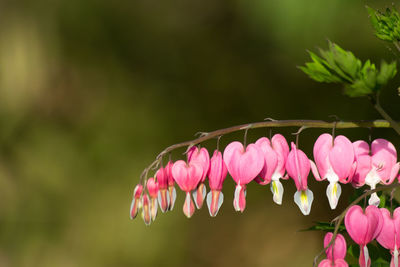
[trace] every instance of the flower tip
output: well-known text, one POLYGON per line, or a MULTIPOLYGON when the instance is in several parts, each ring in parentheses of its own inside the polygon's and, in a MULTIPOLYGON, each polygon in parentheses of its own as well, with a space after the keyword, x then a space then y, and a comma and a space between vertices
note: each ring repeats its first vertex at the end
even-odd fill
POLYGON ((313 195, 312 191, 308 189, 305 190, 297 191, 294 196, 294 200, 295 202, 298 206, 303 214, 304 215, 309 215, 311 210, 311 206, 314 198, 313 195))
POLYGON ((207 194, 207 204, 209 211, 211 217, 215 217, 218 213, 219 210, 222 205, 224 197, 223 198, 223 194, 221 191, 213 190, 207 194))

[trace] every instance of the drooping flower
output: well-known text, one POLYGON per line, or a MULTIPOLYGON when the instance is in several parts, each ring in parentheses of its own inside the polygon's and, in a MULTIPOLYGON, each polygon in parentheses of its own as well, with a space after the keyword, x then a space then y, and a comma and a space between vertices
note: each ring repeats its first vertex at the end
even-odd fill
POLYGON ((149 194, 150 198, 150 204, 151 220, 154 221, 157 215, 158 206, 157 202, 158 192, 158 182, 153 178, 149 178, 147 181, 147 190, 149 194))
POLYGON ((263 169, 255 180, 257 183, 264 185, 271 183, 270 187, 273 194, 273 198, 274 202, 280 205, 282 204, 282 199, 284 191, 280 178, 286 179, 288 178, 284 176, 285 172, 285 166, 288 154, 289 154, 289 148, 288 144, 286 140, 281 134, 276 134, 272 137, 271 142, 268 138, 264 137, 257 140, 255 144, 262 150, 265 160, 263 169))
POLYGON ((344 259, 346 255, 347 251, 347 247, 346 242, 344 238, 341 234, 338 234, 335 239, 334 244, 332 245, 328 248, 327 249, 328 246, 332 239, 333 235, 333 233, 329 232, 325 235, 324 240, 324 248, 327 248, 326 251, 325 251, 327 258, 319 263, 318 267, 348 267, 347 263, 344 259), (333 250, 332 252, 332 248, 333 246, 333 250))
POLYGON ((286 163, 286 170, 289 176, 294 180, 297 190, 294 196, 294 201, 299 207, 301 211, 304 215, 309 215, 314 197, 312 191, 308 189, 307 185, 307 181, 311 166, 310 161, 304 152, 296 148, 296 146, 292 141, 291 146, 291 150, 289 153, 286 163))
POLYGON ((210 159, 209 154, 206 148, 204 148, 204 147, 200 149, 196 146, 192 146, 189 150, 187 154, 187 160, 188 162, 192 162, 196 161, 200 163, 201 164, 203 169, 203 173, 201 179, 201 180, 196 190, 193 191, 193 199, 198 210, 202 207, 204 200, 206 196, 206 187, 204 183, 210 166, 210 159))
POLYGON ((195 161, 193 162, 187 163, 183 160, 179 160, 173 164, 172 169, 172 175, 174 179, 182 191, 186 192, 186 196, 184 204, 183 209, 184 214, 189 218, 192 216, 195 210, 194 204, 191 198, 190 192, 196 189, 202 177, 203 172, 203 168, 200 163, 195 161))
POLYGON ((241 143, 236 141, 229 144, 225 149, 223 154, 223 158, 226 165, 229 173, 237 184, 235 191, 233 204, 236 211, 244 211, 246 204, 245 193, 246 189, 246 185, 254 179, 261 171, 264 165, 264 157, 262 152, 259 147, 254 144, 249 144, 245 149, 241 143))
POLYGON ((383 225, 382 229, 380 233, 376 239, 383 247, 389 250, 392 255, 391 267, 399 267, 399 263, 400 257, 399 259, 400 241, 400 206, 393 211, 393 218, 390 213, 388 209, 382 208, 380 209, 383 219, 383 225))
POLYGON ((167 168, 162 167, 156 172, 156 176, 158 183, 158 200, 160 208, 163 213, 167 211, 168 211, 170 204, 170 198, 168 190, 168 179, 167 168))
POLYGON ((168 185, 169 200, 170 200, 169 206, 168 210, 173 210, 175 204, 176 198, 176 190, 174 186, 175 182, 175 181, 172 175, 172 170, 173 162, 171 161, 169 161, 165 168, 165 174, 167 175, 168 185))
POLYGON ((350 140, 344 136, 340 135, 333 140, 333 137, 329 134, 325 133, 320 136, 315 143, 313 152, 316 165, 311 160, 311 169, 317 181, 328 180, 329 182, 326 192, 331 209, 335 209, 338 203, 339 198, 341 194, 341 187, 339 183, 340 182, 345 184, 351 181, 351 177, 353 176, 356 166, 353 146, 350 140))
POLYGON ((151 224, 152 218, 150 209, 150 203, 149 198, 147 193, 144 193, 141 199, 142 213, 142 218, 147 226, 151 224))
MULTIPOLYGON (((395 148, 392 143, 384 139, 377 139, 372 142, 370 151, 368 143, 364 141, 357 141, 353 143, 357 167, 352 180, 352 184, 356 187, 360 187, 366 184, 372 189, 375 189, 377 184, 381 183, 386 185, 391 184, 399 173, 400 163, 396 163, 397 159, 397 153, 395 148)), ((380 200, 376 193, 372 193, 368 204, 378 206, 380 202, 380 200)))
POLYGON ((375 206, 371 205, 366 208, 364 213, 362 208, 357 205, 353 205, 347 212, 345 216, 345 226, 347 231, 352 239, 356 243, 360 246, 360 250, 359 265, 362 267, 369 267, 371 263, 369 256, 367 245, 369 243, 377 237, 380 233, 384 224, 383 221, 383 217, 379 209, 375 206))
POLYGON ((137 184, 135 188, 133 194, 133 199, 131 203, 130 212, 130 218, 133 219, 136 217, 141 203, 140 202, 141 195, 143 190, 143 186, 141 184, 137 184))
POLYGON ((212 157, 210 161, 210 167, 208 176, 209 180, 209 184, 211 191, 207 195, 207 203, 209 210, 210 216, 215 217, 217 214, 223 202, 223 198, 222 187, 224 181, 227 175, 227 168, 223 160, 221 151, 215 150, 212 157))

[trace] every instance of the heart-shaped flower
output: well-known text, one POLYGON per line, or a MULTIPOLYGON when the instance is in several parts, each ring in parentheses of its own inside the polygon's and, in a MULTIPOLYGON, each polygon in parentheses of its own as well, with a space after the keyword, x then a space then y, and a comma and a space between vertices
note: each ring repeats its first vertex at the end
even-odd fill
POLYGON ((360 206, 354 204, 347 212, 345 216, 345 223, 346 229, 352 239, 356 243, 360 246, 360 254, 359 263, 361 267, 370 266, 371 261, 370 261, 368 252, 367 245, 379 235, 382 229, 383 225, 383 217, 379 209, 375 206, 370 205, 365 209, 365 213, 360 206))
POLYGON ((289 147, 286 140, 283 136, 279 134, 275 134, 272 138, 270 142, 269 138, 263 137, 257 140, 255 144, 260 148, 263 153, 265 162, 262 170, 258 176, 255 180, 258 183, 264 185, 271 183, 270 187, 273 194, 273 198, 274 202, 278 204, 282 204, 282 199, 284 191, 283 187, 280 181, 279 182, 280 178, 286 179, 288 178, 284 176, 285 172, 285 166, 288 154, 289 154, 289 147))
POLYGON ((130 218, 133 219, 136 217, 139 209, 140 204, 140 200, 143 189, 143 187, 141 184, 137 184, 139 185, 136 185, 133 194, 133 199, 131 203, 130 212, 130 218))
POLYGON ((264 165, 264 157, 262 152, 257 145, 253 144, 249 144, 245 149, 240 142, 235 141, 231 143, 226 147, 224 151, 223 158, 227 167, 229 173, 237 185, 235 191, 233 204, 236 211, 244 211, 246 203, 245 196, 246 185, 254 179, 261 171, 264 165))
POLYGON ((147 181, 147 190, 149 194, 150 198, 150 205, 151 217, 152 221, 154 221, 157 215, 157 210, 158 206, 157 202, 158 192, 158 182, 153 178, 149 178, 147 181))
POLYGON ((223 193, 221 192, 223 183, 227 175, 227 169, 222 157, 222 152, 215 150, 212 157, 210 161, 210 167, 208 176, 209 180, 209 184, 211 191, 207 195, 207 204, 210 212, 210 216, 215 217, 217 214, 223 202, 223 193))
POLYGON ((349 139, 342 135, 338 136, 333 140, 333 137, 329 134, 324 134, 320 135, 315 143, 313 152, 316 165, 311 161, 311 168, 315 178, 319 181, 328 180, 330 184, 329 185, 326 192, 330 205, 331 209, 335 209, 338 203, 339 198, 341 194, 341 188, 339 182, 344 183, 348 183, 353 175, 356 167, 353 145, 349 139))
POLYGON ((380 209, 383 219, 383 225, 382 229, 380 233, 376 239, 382 246, 390 251, 392 255, 391 266, 399 267, 399 260, 400 238, 400 206, 393 211, 393 218, 390 213, 388 209, 382 208, 380 209))
POLYGON ((324 242, 324 248, 327 248, 325 252, 326 252, 327 259, 321 261, 318 267, 332 267, 330 266, 343 267, 348 266, 348 265, 344 259, 346 255, 347 251, 347 247, 346 242, 344 238, 340 233, 336 236, 334 244, 329 247, 328 246, 332 239, 333 235, 333 233, 329 232, 325 235, 324 242), (333 253, 332 250, 332 246, 333 248, 333 253))
POLYGON ((182 160, 179 160, 174 163, 172 167, 172 175, 174 179, 178 185, 181 189, 181 190, 186 192, 186 196, 184 205, 183 210, 185 215, 189 218, 193 215, 194 211, 194 204, 190 196, 190 192, 197 188, 197 186, 201 179, 203 174, 203 167, 200 163, 196 161, 188 163, 182 160))
POLYGON ((206 196, 206 187, 204 183, 210 166, 210 159, 209 154, 206 148, 204 148, 204 147, 200 149, 196 146, 192 146, 189 150, 187 154, 187 162, 198 162, 202 165, 203 169, 203 173, 199 184, 198 185, 197 189, 193 191, 193 196, 194 202, 197 208, 199 209, 202 207, 204 200, 206 196))
POLYGON ((299 207, 301 211, 304 215, 309 215, 311 210, 311 206, 313 201, 313 195, 312 191, 308 189, 307 185, 307 181, 311 166, 310 161, 304 152, 298 149, 292 141, 291 146, 291 150, 288 156, 286 163, 286 170, 289 176, 294 180, 297 190, 294 196, 294 201, 299 207))

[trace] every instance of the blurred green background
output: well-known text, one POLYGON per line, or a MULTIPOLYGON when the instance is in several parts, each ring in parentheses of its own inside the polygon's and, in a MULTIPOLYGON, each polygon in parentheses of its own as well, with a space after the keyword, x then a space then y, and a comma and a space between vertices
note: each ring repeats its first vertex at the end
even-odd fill
MULTIPOLYGON (((286 191, 282 208, 275 205, 268 187, 250 184, 247 193, 247 208, 243 214, 235 213, 232 206, 234 183, 228 178, 225 183, 225 202, 216 218, 210 218, 207 209, 199 210, 189 221, 182 213, 183 194, 179 194, 174 211, 162 215, 148 228, 140 218, 129 221, 129 208, 133 189, 142 171, 165 146, 190 139, 199 131, 208 131, 271 117, 275 119, 316 119, 331 120, 330 115, 336 115, 343 120, 374 119, 380 118, 365 99, 351 99, 344 96, 338 86, 314 83, 296 67, 308 60, 306 49, 327 48, 327 38, 354 52, 362 60, 370 58, 377 64, 383 58, 389 61, 399 55, 387 44, 375 38, 364 5, 383 8, 391 1, 317 0, 151 1, 60 0, 4 1, 0 3, 0 266, 138 266, 310 266, 314 256, 322 249, 323 233, 297 232, 312 225, 314 220, 332 220, 344 207, 351 186, 346 186, 338 209, 331 213, 324 191, 328 183, 309 181, 315 197, 311 216, 304 217, 293 202, 294 181, 283 182, 286 191)), ((399 78, 383 92, 382 104, 396 119, 400 119, 397 90, 399 78)), ((300 147, 311 156, 312 143, 322 131, 306 130, 300 138, 300 147)), ((369 129, 339 130, 353 140, 368 139, 369 129)), ((373 138, 384 137, 399 145, 399 139, 391 129, 371 131, 373 138)), ((249 140, 253 141, 269 132, 265 129, 249 131, 249 140)), ((220 141, 224 144, 237 139, 242 140, 243 132, 223 137, 220 141)), ((292 142, 294 129, 273 130, 282 133, 292 142)), ((174 160, 181 158, 183 150, 172 154, 174 160)), ((216 146, 213 140, 205 144, 211 151, 216 146)))

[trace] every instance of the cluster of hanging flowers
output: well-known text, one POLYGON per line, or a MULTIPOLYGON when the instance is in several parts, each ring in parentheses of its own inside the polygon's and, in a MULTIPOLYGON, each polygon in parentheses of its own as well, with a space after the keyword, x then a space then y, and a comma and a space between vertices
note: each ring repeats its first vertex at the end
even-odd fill
MULTIPOLYGON (((215 150, 211 158, 206 148, 194 146, 187 151, 187 160, 169 161, 165 167, 161 167, 156 173, 154 178, 149 178, 145 184, 147 192, 140 183, 135 187, 130 212, 130 218, 135 218, 139 210, 142 209, 142 217, 147 225, 154 221, 157 215, 158 205, 163 213, 173 209, 176 198, 175 182, 186 195, 183 207, 184 214, 189 218, 194 214, 196 208, 200 209, 206 199, 210 215, 216 216, 225 198, 222 192, 223 183, 229 172, 236 185, 233 202, 234 210, 244 212, 246 205, 246 185, 253 181, 263 185, 270 185, 273 196, 273 201, 278 204, 282 203, 284 189, 280 179, 292 178, 297 189, 293 199, 305 216, 310 213, 313 200, 313 193, 308 187, 307 183, 310 171, 318 182, 326 179, 329 183, 326 192, 331 209, 336 209, 341 193, 341 184, 350 184, 357 188, 366 185, 375 190, 377 184, 391 184, 398 176, 400 165, 397 161, 397 153, 393 144, 384 139, 376 139, 370 145, 364 141, 351 142, 347 137, 340 135, 335 138, 325 133, 316 140, 313 150, 314 161, 310 160, 304 152, 297 148, 293 141, 290 148, 284 136, 277 134, 270 139, 263 137, 251 144, 245 145, 237 141, 230 143, 223 152, 215 150), (207 195, 206 183, 207 177, 210 190, 207 195)), ((374 192, 369 199, 369 205, 379 206, 379 198, 374 192)))
MULTIPOLYGON (((392 216, 388 209, 384 208, 378 208, 370 204, 364 211, 358 204, 350 207, 345 216, 345 226, 348 233, 353 241, 360 246, 359 266, 363 267, 367 267, 371 266, 371 260, 368 251, 367 244, 375 240, 383 247, 389 250, 392 256, 390 267, 399 267, 400 232, 400 207, 395 209, 392 216)), ((340 234, 337 235, 332 245, 330 245, 333 237, 333 233, 326 233, 324 240, 324 246, 327 258, 321 261, 318 266, 321 267, 329 267, 333 266, 340 267, 344 267, 349 266, 345 260, 347 249, 345 238, 340 234)))

